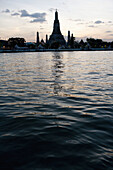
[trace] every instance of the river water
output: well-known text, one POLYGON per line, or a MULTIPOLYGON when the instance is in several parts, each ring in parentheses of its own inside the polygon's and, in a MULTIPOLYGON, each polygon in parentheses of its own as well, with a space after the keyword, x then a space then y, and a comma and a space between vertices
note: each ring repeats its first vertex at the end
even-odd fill
POLYGON ((12 53, 0 54, 0 169, 33 170, 41 170, 39 169, 50 170, 62 169, 69 170, 113 170, 113 52, 78 52, 62 52, 12 53))

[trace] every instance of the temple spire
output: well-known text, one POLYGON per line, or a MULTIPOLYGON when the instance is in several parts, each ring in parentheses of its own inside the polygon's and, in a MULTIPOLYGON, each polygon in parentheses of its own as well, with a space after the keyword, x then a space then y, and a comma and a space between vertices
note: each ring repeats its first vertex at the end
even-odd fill
POLYGON ((60 28, 60 24, 58 18, 58 14, 57 9, 55 13, 55 18, 53 28, 53 33, 56 34, 61 34, 60 28))
POLYGON ((58 20, 58 13, 56 8, 55 16, 55 20, 58 20))

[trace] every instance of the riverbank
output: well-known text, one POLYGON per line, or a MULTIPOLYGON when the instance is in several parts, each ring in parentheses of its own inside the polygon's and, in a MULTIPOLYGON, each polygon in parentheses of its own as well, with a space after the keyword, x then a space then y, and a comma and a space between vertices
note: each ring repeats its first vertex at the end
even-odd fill
POLYGON ((20 49, 16 49, 10 50, 0 49, 0 53, 11 53, 26 52, 47 52, 56 51, 60 52, 71 51, 113 51, 113 48, 108 48, 110 49, 106 48, 97 48, 83 49, 77 48, 79 49, 24 49, 26 50, 20 49))

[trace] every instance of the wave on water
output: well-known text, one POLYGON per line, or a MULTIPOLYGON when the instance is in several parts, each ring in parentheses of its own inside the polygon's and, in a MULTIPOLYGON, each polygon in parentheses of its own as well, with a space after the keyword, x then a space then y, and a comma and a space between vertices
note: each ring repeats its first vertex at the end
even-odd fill
POLYGON ((63 52, 59 53, 57 52, 35 53, 20 53, 0 54, 0 136, 0 169, 20 169, 22 170, 26 169, 30 170, 35 169, 53 170, 56 169, 74 169, 78 170, 82 169, 87 170, 113 170, 113 83, 113 52, 95 52, 89 51, 87 52, 63 52))

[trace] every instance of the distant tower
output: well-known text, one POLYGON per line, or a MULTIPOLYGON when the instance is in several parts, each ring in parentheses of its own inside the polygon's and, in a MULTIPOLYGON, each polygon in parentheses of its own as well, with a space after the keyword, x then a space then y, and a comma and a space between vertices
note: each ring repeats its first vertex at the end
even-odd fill
POLYGON ((48 43, 48 35, 46 33, 46 43, 48 43))
POLYGON ((70 42, 70 31, 68 31, 68 45, 70 42))
POLYGON ((74 48, 74 44, 75 38, 72 33, 70 40, 71 49, 72 48, 74 48))
POLYGON ((55 18, 53 26, 53 31, 51 35, 50 34, 49 43, 50 47, 52 43, 56 42, 60 44, 61 45, 65 45, 66 43, 66 42, 63 35, 62 34, 60 30, 60 24, 58 18, 58 14, 57 9, 55 13, 55 18))
POLYGON ((37 35, 36 44, 39 45, 39 32, 37 32, 37 35))
POLYGON ((73 38, 73 33, 71 36, 72 40, 73 38))

